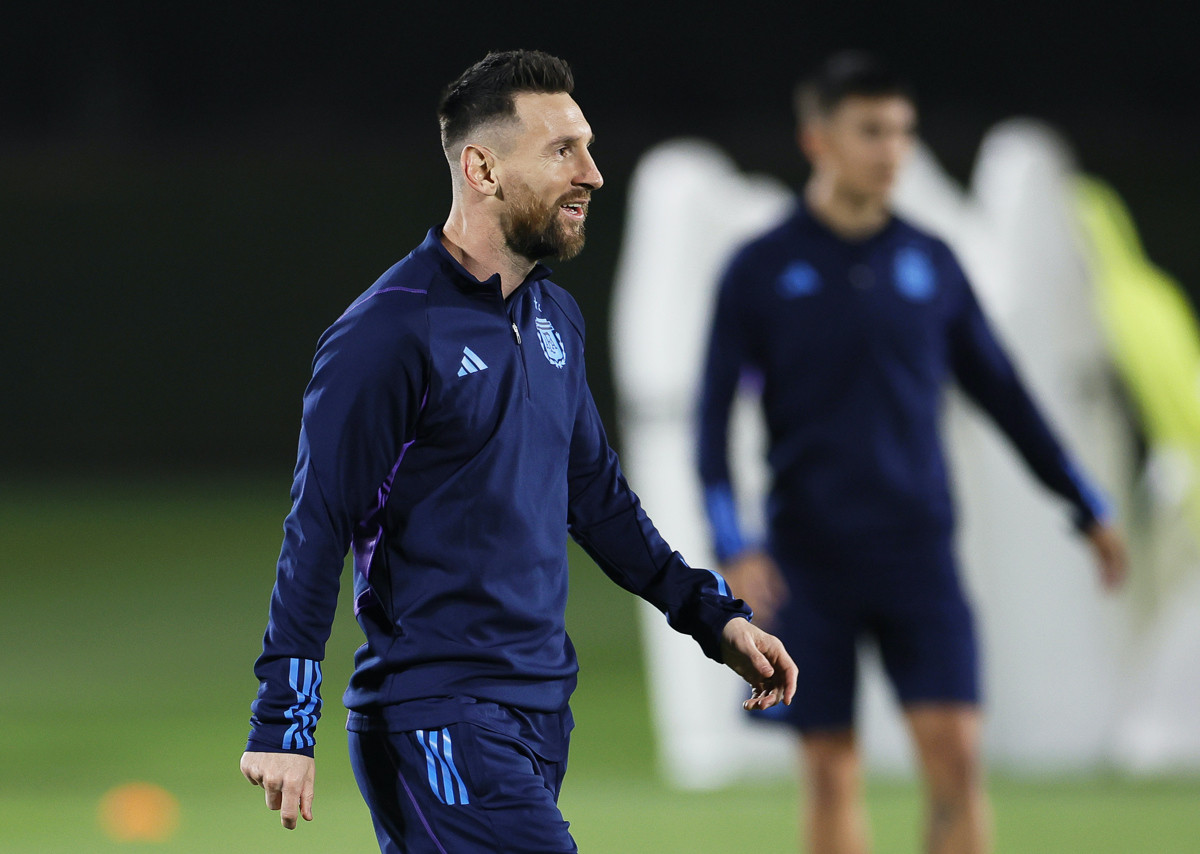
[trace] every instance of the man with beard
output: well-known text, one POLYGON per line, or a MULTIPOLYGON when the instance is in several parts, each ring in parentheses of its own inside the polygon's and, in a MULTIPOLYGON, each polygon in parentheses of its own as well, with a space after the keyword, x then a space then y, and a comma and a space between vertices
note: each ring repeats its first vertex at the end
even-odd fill
POLYGON ((730 666, 754 687, 749 709, 791 702, 796 670, 780 642, 748 623, 750 613, 714 572, 690 568, 659 536, 621 474, 585 381, 582 318, 572 297, 550 281, 541 257, 573 258, 582 248, 588 203, 603 181, 590 154, 592 132, 572 97, 572 74, 565 62, 539 52, 491 53, 448 87, 439 110, 443 145, 453 178, 453 201, 448 220, 356 300, 321 338, 305 398, 298 459, 262 656, 254 669, 261 682, 242 770, 289 829, 312 817, 314 729, 320 709, 321 661, 333 618, 343 557, 354 552, 354 609, 365 636, 346 695, 351 761, 383 852, 568 852, 577 850, 556 804, 567 761, 576 658, 565 628, 568 531, 615 582, 658 606, 677 630, 692 635, 707 655, 730 666))

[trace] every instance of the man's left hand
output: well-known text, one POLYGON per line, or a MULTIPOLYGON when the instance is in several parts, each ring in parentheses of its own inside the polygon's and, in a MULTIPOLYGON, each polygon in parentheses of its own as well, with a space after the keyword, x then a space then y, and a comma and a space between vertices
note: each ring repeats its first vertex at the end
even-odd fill
POLYGON ((1123 584, 1128 573, 1128 560, 1124 540, 1113 525, 1097 521, 1088 528, 1086 535, 1097 566, 1102 584, 1107 591, 1114 591, 1123 584))
POLYGON ((743 703, 743 708, 749 710, 765 710, 779 703, 790 704, 796 690, 797 680, 797 668, 779 639, 763 631, 742 617, 735 617, 725 625, 722 635, 722 653, 724 663, 750 684, 753 690, 752 696, 743 703))

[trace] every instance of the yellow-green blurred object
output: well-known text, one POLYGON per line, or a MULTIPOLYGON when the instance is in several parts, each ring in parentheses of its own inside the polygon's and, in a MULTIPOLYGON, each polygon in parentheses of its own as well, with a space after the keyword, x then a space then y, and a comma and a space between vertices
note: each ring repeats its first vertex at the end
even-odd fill
POLYGON ((1102 319, 1118 366, 1139 406, 1150 442, 1200 446, 1200 333, 1188 302, 1176 282, 1147 259, 1127 209, 1114 190, 1097 179, 1083 178, 1079 186, 1079 208, 1094 255, 1094 272, 1102 319))
POLYGON ((1147 258, 1130 215, 1116 191, 1096 178, 1080 178, 1077 188, 1076 202, 1096 289, 1096 305, 1117 369, 1139 412, 1141 422, 1152 453, 1169 469, 1173 508, 1190 531, 1193 551, 1200 538, 1200 331, 1189 302, 1176 282, 1147 258))

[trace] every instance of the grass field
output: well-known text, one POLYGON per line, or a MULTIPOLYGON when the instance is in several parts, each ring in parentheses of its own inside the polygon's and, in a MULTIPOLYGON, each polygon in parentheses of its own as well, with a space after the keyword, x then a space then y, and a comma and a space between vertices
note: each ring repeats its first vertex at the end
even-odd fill
MULTIPOLYGON (((325 719, 319 730, 316 821, 288 835, 236 769, 256 684, 250 669, 259 647, 286 501, 286 481, 217 480, 181 482, 8 483, 0 486, 0 775, 0 853, 14 854, 104 854, 108 852, 370 852, 378 849, 347 765, 340 697, 359 632, 347 612, 339 617, 327 654, 325 719), (99 801, 110 788, 132 781, 147 781, 173 792, 180 802, 180 825, 168 842, 113 842, 96 819, 99 801)), ((795 851, 796 786, 777 781, 703 794, 674 792, 656 780, 632 600, 573 551, 570 623, 583 668, 574 706, 578 725, 562 804, 582 850, 594 854, 795 851)), ((1200 851, 1200 779, 1136 780, 1112 775, 1047 781, 992 779, 999 851, 1059 854, 1168 854, 1200 851)), ((917 789, 908 781, 872 780, 868 793, 878 854, 919 851, 920 804, 917 789)))

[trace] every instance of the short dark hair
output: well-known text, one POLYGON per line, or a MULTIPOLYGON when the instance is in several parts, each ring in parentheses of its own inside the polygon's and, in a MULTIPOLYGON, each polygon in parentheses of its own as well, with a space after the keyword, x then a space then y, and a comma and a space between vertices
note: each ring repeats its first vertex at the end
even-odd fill
POLYGON ((842 51, 829 57, 811 74, 800 81, 795 90, 794 103, 798 123, 804 124, 817 118, 827 117, 846 99, 853 96, 877 97, 900 96, 915 104, 915 94, 909 82, 878 57, 864 51, 842 51))
POLYGON ((491 52, 469 68, 445 89, 438 108, 438 115, 444 148, 460 141, 479 126, 496 118, 516 118, 514 95, 521 93, 572 93, 574 86, 572 71, 564 60, 537 50, 515 50, 500 52, 491 52))

